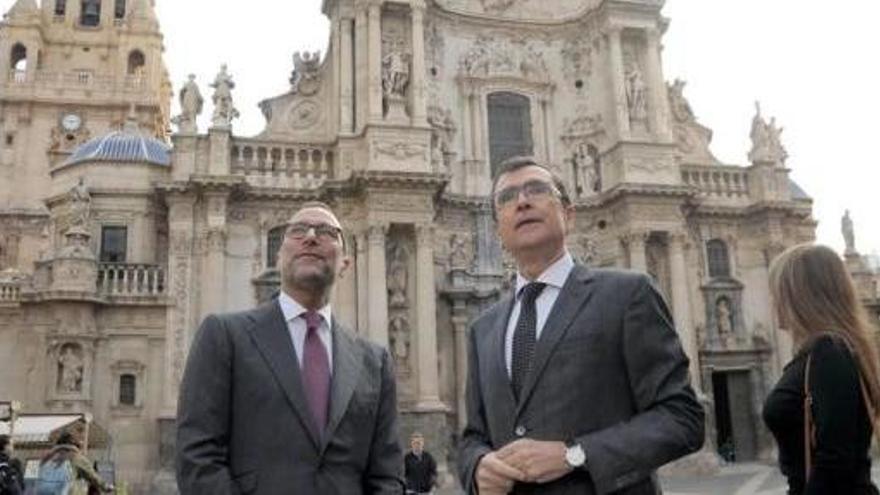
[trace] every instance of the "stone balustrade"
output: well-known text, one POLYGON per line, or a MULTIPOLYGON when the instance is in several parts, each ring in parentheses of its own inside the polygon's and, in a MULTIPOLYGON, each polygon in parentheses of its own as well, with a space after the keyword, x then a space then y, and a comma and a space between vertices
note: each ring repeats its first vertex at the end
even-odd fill
POLYGON ((688 165, 681 168, 682 179, 685 184, 696 187, 702 195, 721 198, 748 198, 749 191, 748 171, 742 167, 732 166, 706 166, 688 165))
POLYGON ((96 75, 86 71, 59 72, 39 71, 31 72, 13 69, 9 73, 7 90, 14 91, 18 89, 59 89, 64 90, 79 89, 114 92, 142 91, 146 86, 146 80, 144 75, 127 75, 120 77, 109 75, 96 75))
POLYGON ((334 176, 334 155, 330 146, 309 144, 276 143, 262 140, 244 139, 235 139, 231 151, 231 169, 233 174, 254 178, 261 179, 257 185, 308 189, 317 187, 334 176))
POLYGON ((157 265, 114 263, 100 263, 98 271, 97 289, 102 296, 158 296, 163 295, 167 292, 166 281, 166 276, 164 268, 157 265))
POLYGON ((5 304, 11 304, 18 303, 20 299, 21 290, 19 282, 13 281, 0 281, 0 305, 5 304))

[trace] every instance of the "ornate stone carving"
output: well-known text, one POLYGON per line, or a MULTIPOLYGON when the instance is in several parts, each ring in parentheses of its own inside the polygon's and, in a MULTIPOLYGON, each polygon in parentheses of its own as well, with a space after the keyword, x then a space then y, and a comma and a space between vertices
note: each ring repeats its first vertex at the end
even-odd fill
POLYGON ((647 108, 647 87, 641 70, 637 62, 632 62, 625 76, 625 85, 628 111, 631 122, 643 122, 647 120, 648 113, 647 108))
POLYGON ((410 326, 409 321, 405 314, 398 312, 391 317, 389 321, 389 347, 394 357, 399 371, 408 371, 408 364, 410 352, 410 326))
POLYGON ((306 100, 297 103, 292 106, 288 115, 288 122, 290 127, 295 130, 306 129, 314 126, 319 122, 321 115, 321 107, 314 101, 310 100, 306 100))
POLYGON ((389 295, 388 300, 390 308, 403 308, 408 307, 408 268, 409 254, 401 241, 394 241, 389 243, 388 248, 388 263, 387 286, 389 295))
POLYGON ((448 171, 455 155, 453 148, 453 139, 457 129, 450 111, 436 106, 431 106, 428 110, 428 123, 432 126, 431 145, 431 160, 434 170, 439 171, 448 171))
POLYGON ((235 88, 235 84, 231 76, 227 71, 227 65, 223 64, 220 71, 216 77, 214 82, 210 85, 215 91, 212 97, 215 107, 212 119, 213 126, 224 128, 229 126, 235 118, 240 116, 238 111, 234 106, 231 90, 235 88))
POLYGON ((722 341, 727 340, 733 333, 733 320, 729 300, 723 297, 717 300, 716 305, 716 316, 719 336, 722 341))
POLYGON ((80 177, 76 185, 69 190, 68 195, 68 201, 67 216, 62 222, 62 231, 66 231, 74 227, 87 228, 91 218, 91 196, 84 177, 80 177))
POLYGON ((373 147, 374 151, 374 158, 378 158, 382 156, 388 157, 400 161, 418 157, 428 160, 428 150, 426 146, 422 144, 399 142, 376 142, 373 147))
POLYGON ((321 59, 321 51, 311 52, 306 51, 304 52, 295 52, 293 56, 294 68, 290 80, 292 88, 292 92, 307 96, 311 96, 317 93, 321 86, 321 75, 320 71, 321 59))
POLYGON ((563 70, 567 78, 588 77, 592 75, 593 63, 593 56, 592 41, 588 36, 584 36, 582 31, 576 34, 567 38, 561 52, 563 63, 563 70))
POLYGON ((71 343, 67 343, 61 347, 57 361, 58 370, 57 377, 56 389, 59 394, 76 394, 81 393, 83 389, 84 373, 84 362, 83 349, 79 344, 71 343))
POLYGON ((521 0, 480 0, 485 11, 492 13, 499 13, 505 11, 515 4, 521 0))
POLYGON ((580 104, 574 113, 578 116, 573 119, 564 118, 563 125, 563 140, 573 140, 596 135, 604 133, 604 125, 602 116, 598 113, 589 114, 589 107, 580 104))
POLYGON ((696 118, 690 104, 685 97, 683 93, 686 82, 676 78, 673 83, 668 85, 668 92, 671 112, 676 122, 681 123, 695 122, 696 118))
POLYGON ((761 114, 760 102, 756 102, 756 114, 753 119, 750 133, 750 137, 752 142, 752 148, 748 155, 749 159, 752 163, 784 164, 788 156, 787 152, 781 142, 781 134, 784 128, 778 128, 776 124, 775 118, 771 118, 769 125, 761 114))
POLYGON ((492 77, 512 77, 535 81, 544 81, 548 79, 547 65, 541 52, 535 45, 523 40, 512 41, 505 38, 495 38, 487 36, 480 36, 468 51, 459 59, 459 70, 463 76, 483 78, 492 77))
POLYGON ((592 266, 597 258, 598 248, 591 234, 586 234, 581 236, 574 247, 576 250, 576 259, 582 264, 588 266, 592 266))
POLYGON ((179 98, 181 109, 181 114, 174 118, 172 122, 178 125, 181 131, 187 133, 197 133, 197 117, 202 113, 204 101, 199 88, 195 80, 196 76, 190 73, 188 80, 180 91, 179 98))
POLYGON ((449 250, 448 265, 450 270, 466 270, 470 267, 472 256, 468 247, 470 243, 469 237, 464 234, 458 233, 453 233, 449 239, 449 250))
POLYGON ((585 142, 581 142, 576 145, 571 157, 572 170, 575 176, 575 191, 578 197, 583 197, 590 196, 597 192, 601 191, 602 186, 601 165, 599 159, 598 151, 596 147, 585 142))
POLYGON ((411 55, 398 49, 391 49, 383 56, 382 65, 382 80, 383 94, 387 97, 406 97, 408 91, 410 80, 410 73, 411 55))

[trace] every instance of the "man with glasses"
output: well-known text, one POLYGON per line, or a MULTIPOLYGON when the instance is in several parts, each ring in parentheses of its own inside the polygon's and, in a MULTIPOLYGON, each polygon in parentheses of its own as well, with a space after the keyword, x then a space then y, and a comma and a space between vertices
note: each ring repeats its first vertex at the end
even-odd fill
POLYGON ((180 391, 177 442, 177 477, 180 493, 188 495, 276 494, 285 493, 334 494, 401 494, 405 491, 402 476, 403 455, 398 440, 395 381, 389 352, 353 334, 334 320, 329 298, 335 279, 342 275, 351 262, 344 252, 344 237, 339 221, 327 205, 309 202, 292 216, 278 254, 281 288, 278 298, 256 309, 234 314, 207 316, 193 341, 180 391))
POLYGON ((554 172, 529 157, 518 157, 504 162, 493 184, 494 211, 502 244, 514 258, 518 268, 515 289, 475 320, 470 331, 467 391, 467 421, 459 454, 459 476, 468 494, 659 494, 655 471, 659 466, 701 448, 705 416, 689 383, 688 365, 664 300, 646 275, 626 271, 587 268, 574 262, 564 243, 574 224, 574 212, 564 184, 554 172))

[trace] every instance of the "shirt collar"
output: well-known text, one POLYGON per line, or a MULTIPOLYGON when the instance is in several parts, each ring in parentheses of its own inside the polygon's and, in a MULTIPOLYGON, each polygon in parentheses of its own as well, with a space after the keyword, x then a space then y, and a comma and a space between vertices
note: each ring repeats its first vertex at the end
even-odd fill
MULTIPOLYGON (((282 290, 279 294, 278 301, 286 322, 289 322, 300 316, 307 311, 304 307, 282 290)), ((329 303, 317 311, 322 317, 327 324, 328 328, 331 328, 332 317, 331 306, 329 303)))
MULTIPOLYGON (((545 270, 534 282, 540 282, 559 289, 563 287, 570 273, 574 267, 574 262, 572 257, 566 249, 563 255, 556 261, 548 267, 545 270)), ((517 272, 516 283, 516 295, 518 299, 524 286, 532 282, 526 278, 519 272, 517 272)))

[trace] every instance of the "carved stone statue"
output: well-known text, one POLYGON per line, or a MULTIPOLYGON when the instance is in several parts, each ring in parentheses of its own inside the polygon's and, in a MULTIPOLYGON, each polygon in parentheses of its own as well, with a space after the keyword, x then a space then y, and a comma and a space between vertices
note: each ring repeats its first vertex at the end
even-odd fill
POLYGON ((401 314, 397 314, 390 319, 389 326, 389 346, 397 363, 399 368, 406 368, 405 364, 408 360, 410 344, 410 325, 405 315, 401 314))
POLYGON ((676 78, 673 84, 669 85, 668 90, 671 110, 676 120, 681 123, 692 122, 696 120, 695 115, 689 103, 683 94, 684 87, 686 86, 686 82, 676 78))
POLYGON ((718 328, 718 332, 721 339, 724 340, 728 339, 733 333, 733 329, 731 309, 728 300, 725 298, 720 298, 716 304, 716 316, 718 328))
POLYGON ((383 92, 386 97, 393 96, 402 97, 406 96, 410 80, 409 55, 397 50, 391 50, 383 57, 382 68, 382 78, 383 92))
POLYGON ((450 238, 449 242, 450 244, 449 264, 451 269, 456 270, 464 270, 468 268, 469 263, 466 245, 466 239, 463 235, 457 234, 453 234, 450 238))
POLYGON ((781 141, 781 134, 784 128, 778 128, 774 117, 768 125, 761 114, 760 102, 756 102, 756 114, 753 119, 750 133, 750 137, 752 141, 752 148, 748 156, 750 161, 755 163, 783 164, 788 155, 781 141))
POLYGON ((84 177, 80 177, 78 183, 69 192, 69 197, 70 227, 77 226, 83 227, 88 225, 90 215, 91 197, 88 188, 85 184, 84 177))
POLYGON ((572 159, 574 171, 576 175, 577 191, 580 196, 589 196, 601 189, 601 177, 600 164, 595 153, 591 152, 590 146, 584 143, 580 143, 575 150, 572 159))
POLYGON ((401 243, 393 243, 389 252, 388 277, 387 285, 389 294, 389 303, 390 307, 407 307, 407 287, 408 283, 407 254, 405 249, 401 243))
POLYGON ((454 153, 452 150, 452 143, 456 130, 456 126, 449 111, 436 106, 431 106, 428 110, 428 122, 432 129, 431 142, 431 156, 432 164, 436 171, 448 171, 454 153))
POLYGON ((231 76, 227 71, 227 64, 222 64, 220 73, 216 76, 215 80, 210 86, 215 89, 212 99, 215 106, 212 121, 213 125, 220 127, 227 127, 231 124, 232 120, 240 116, 239 111, 234 107, 231 90, 235 88, 235 84, 231 76))
POLYGON ((846 244, 845 253, 848 254, 852 254, 856 253, 855 242, 854 225, 848 208, 841 220, 841 230, 846 244))
POLYGON ((320 88, 320 73, 321 51, 314 52, 296 52, 293 57, 294 65, 294 70, 291 76, 290 81, 294 93, 300 93, 307 96, 315 94, 320 88))
POLYGON ((633 122, 641 122, 647 120, 647 107, 646 92, 647 88, 641 71, 636 63, 633 63, 629 71, 626 75, 626 93, 630 119, 633 122))
POLYGON ((199 88, 195 81, 196 75, 190 74, 187 81, 181 90, 179 97, 181 109, 181 114, 174 119, 174 123, 178 124, 182 132, 196 132, 196 120, 203 110, 204 101, 199 88))
POLYGON ((84 366, 83 361, 77 352, 75 345, 65 345, 58 359, 58 388, 59 392, 68 393, 75 393, 82 391, 82 386, 84 366))

